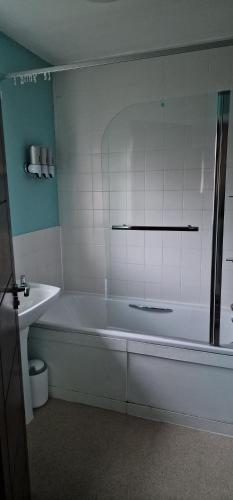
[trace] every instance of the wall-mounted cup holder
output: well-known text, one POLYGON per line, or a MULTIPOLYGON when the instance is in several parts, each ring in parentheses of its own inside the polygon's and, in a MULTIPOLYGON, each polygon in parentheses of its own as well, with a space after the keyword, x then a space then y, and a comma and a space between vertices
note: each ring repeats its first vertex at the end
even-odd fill
POLYGON ((52 150, 44 146, 39 146, 31 145, 29 149, 29 161, 24 165, 24 169, 25 173, 29 174, 35 178, 55 178, 55 168, 52 150))

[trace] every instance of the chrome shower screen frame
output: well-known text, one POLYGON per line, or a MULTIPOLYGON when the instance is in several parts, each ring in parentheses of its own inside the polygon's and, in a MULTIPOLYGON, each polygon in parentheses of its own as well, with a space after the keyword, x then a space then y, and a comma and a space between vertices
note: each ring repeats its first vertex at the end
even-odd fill
POLYGON ((213 222, 212 251, 211 284, 210 297, 210 344, 217 346, 220 344, 220 330, 221 308, 222 271, 223 247, 224 222, 225 202, 226 175, 227 159, 228 137, 230 102, 230 90, 219 92, 218 96, 217 123, 216 134, 215 167, 214 207, 213 222))

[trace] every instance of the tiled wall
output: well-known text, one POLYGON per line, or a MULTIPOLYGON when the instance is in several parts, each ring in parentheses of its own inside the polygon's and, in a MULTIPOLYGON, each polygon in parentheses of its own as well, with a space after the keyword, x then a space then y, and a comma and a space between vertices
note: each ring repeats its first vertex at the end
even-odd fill
POLYGON ((20 275, 25 274, 28 281, 43 283, 58 286, 62 286, 62 271, 61 256, 60 233, 60 227, 59 226, 37 231, 36 231, 13 237, 14 260, 15 259, 16 278, 19 279, 20 275))
MULTIPOLYGON (((74 72, 56 77, 55 86, 55 110, 60 210, 62 233, 64 283, 65 289, 104 293, 107 277, 109 290, 115 294, 206 303, 209 299, 211 210, 213 178, 212 157, 205 161, 204 177, 197 146, 185 161, 185 139, 179 149, 167 135, 166 149, 154 145, 160 134, 153 134, 151 148, 143 146, 138 128, 134 127, 135 140, 129 154, 117 149, 106 150, 106 126, 125 108, 136 103, 147 103, 197 94, 212 93, 222 89, 232 88, 233 74, 233 48, 225 48, 195 53, 74 72), (170 224, 198 224, 201 230, 198 234, 111 233, 111 244, 106 246, 106 229, 111 223, 125 223, 170 224), (130 183, 130 209, 127 213, 129 197, 127 188, 122 191, 122 187, 130 183), (111 170, 110 176, 103 174, 111 170), (109 260, 108 247, 111 253, 109 260), (102 152, 108 153, 101 157, 102 152)), ((119 130, 119 137, 125 134, 123 123, 119 130)), ((201 128, 198 139, 202 139, 201 128)))

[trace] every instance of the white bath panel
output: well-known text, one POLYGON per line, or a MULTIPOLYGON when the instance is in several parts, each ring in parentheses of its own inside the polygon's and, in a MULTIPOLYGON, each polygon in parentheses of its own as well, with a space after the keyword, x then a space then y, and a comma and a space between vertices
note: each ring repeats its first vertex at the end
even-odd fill
MULTIPOLYGON (((67 333, 67 341, 62 340, 57 333, 57 339, 50 337, 51 340, 45 338, 31 338, 30 343, 30 357, 44 360, 48 366, 49 374, 49 385, 65 391, 73 391, 94 396, 124 401, 126 397, 126 374, 127 352, 117 351, 117 345, 112 343, 110 339, 93 336, 83 335, 74 335, 67 333)), ((119 339, 118 345, 122 350, 122 343, 119 339)))
POLYGON ((184 414, 171 411, 168 411, 157 408, 130 403, 127 403, 126 409, 126 413, 129 415, 159 422, 162 422, 200 430, 214 433, 221 434, 228 436, 233 437, 233 425, 226 423, 217 421, 184 414))
MULTIPOLYGON (((192 357, 181 360, 168 358, 168 354, 164 352, 163 357, 130 354, 128 361, 128 401, 131 403, 157 408, 172 412, 181 413, 191 416, 233 424, 233 400, 231 392, 231 386, 233 377, 232 373, 232 369, 216 366, 211 366, 211 355, 208 354, 208 365, 202 363, 202 357, 200 352, 193 363, 192 357)), ((213 365, 216 361, 213 358, 213 365)), ((194 351, 189 351, 188 355, 194 351)))

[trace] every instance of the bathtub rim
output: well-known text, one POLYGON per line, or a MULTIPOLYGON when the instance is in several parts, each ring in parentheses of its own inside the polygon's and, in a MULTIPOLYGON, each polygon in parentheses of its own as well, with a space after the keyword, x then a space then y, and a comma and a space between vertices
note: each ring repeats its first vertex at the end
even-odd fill
MULTIPOLYGON (((119 329, 97 328, 84 326, 80 325, 76 328, 70 327, 66 325, 61 325, 44 320, 40 319, 31 325, 39 328, 71 334, 79 333, 92 336, 103 337, 136 342, 167 346, 168 347, 180 348, 226 355, 233 356, 233 343, 225 344, 218 346, 214 346, 208 343, 199 341, 189 340, 179 337, 174 337, 146 334, 119 329)), ((136 303, 156 304, 166 306, 172 306, 180 308, 198 310, 208 310, 209 304, 187 303, 165 300, 146 299, 135 297, 110 296, 106 297, 105 295, 96 293, 72 291, 63 289, 55 301, 59 301, 66 297, 94 298, 99 299, 103 302, 111 301, 116 302, 125 302, 129 303, 132 301, 136 303)), ((230 315, 229 307, 223 306, 221 311, 230 315)))
POLYGON ((37 322, 30 326, 53 331, 57 331, 65 335, 68 334, 80 334, 99 337, 99 338, 104 337, 111 339, 125 340, 127 342, 137 342, 149 344, 158 345, 182 349, 206 352, 210 352, 216 354, 222 354, 230 356, 233 356, 233 343, 229 343, 229 347, 225 345, 217 347, 209 344, 199 342, 195 342, 175 337, 170 337, 154 335, 155 336, 119 330, 97 329, 89 327, 79 327, 76 329, 49 323, 50 322, 37 322))

